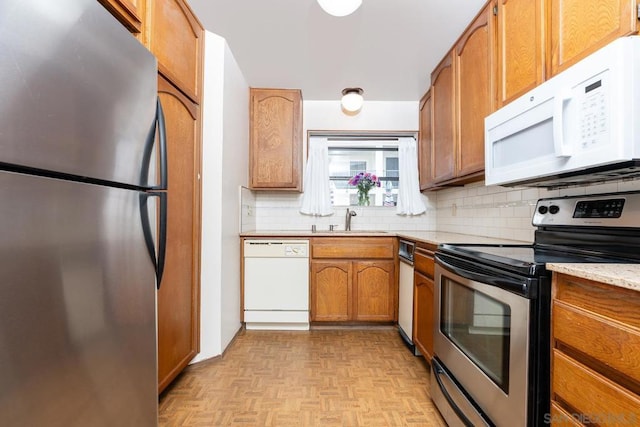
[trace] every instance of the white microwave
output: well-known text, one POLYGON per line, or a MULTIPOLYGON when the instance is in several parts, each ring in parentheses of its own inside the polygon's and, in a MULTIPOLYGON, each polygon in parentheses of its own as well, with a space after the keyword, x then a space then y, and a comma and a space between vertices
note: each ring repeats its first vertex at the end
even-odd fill
POLYGON ((485 185, 557 187, 590 183, 628 177, 640 176, 640 36, 631 36, 618 39, 582 60, 489 116, 485 120, 485 185))

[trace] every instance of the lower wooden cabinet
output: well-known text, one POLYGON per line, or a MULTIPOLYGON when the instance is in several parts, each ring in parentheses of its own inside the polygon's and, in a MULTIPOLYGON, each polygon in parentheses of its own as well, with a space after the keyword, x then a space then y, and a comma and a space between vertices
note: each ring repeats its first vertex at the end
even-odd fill
POLYGON ((354 261, 353 266, 353 275, 354 279, 352 296, 354 301, 353 319, 357 321, 367 321, 390 322, 396 320, 396 311, 395 304, 397 300, 396 292, 395 267, 394 261, 391 260, 387 261, 354 261))
POLYGON ((571 423, 576 420, 582 420, 584 424, 611 425, 637 425, 640 421, 640 354, 637 350, 640 346, 640 292, 625 289, 563 274, 554 273, 552 312, 552 420, 554 425, 581 425, 571 423), (569 413, 574 420, 565 419, 569 413))
POLYGON ((332 260, 330 261, 311 261, 311 321, 347 321, 352 319, 352 303, 353 299, 352 294, 352 261, 347 261, 332 260))
POLYGON ((425 250, 421 248, 416 248, 414 255, 414 306, 413 329, 413 341, 420 352, 427 360, 431 360, 434 354, 433 347, 434 309, 434 282, 433 278, 434 270, 434 263, 433 252, 425 250))
POLYGON ((311 251, 311 322, 393 322, 397 320, 397 269, 394 255, 397 251, 396 238, 321 238, 313 239, 311 251))

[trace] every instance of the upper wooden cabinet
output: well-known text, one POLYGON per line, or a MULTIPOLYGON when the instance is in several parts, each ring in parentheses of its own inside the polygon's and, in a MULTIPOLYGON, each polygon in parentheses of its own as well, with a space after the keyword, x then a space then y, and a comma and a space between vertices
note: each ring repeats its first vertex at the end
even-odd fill
POLYGON ((494 8, 497 18, 497 99, 498 107, 505 105, 543 82, 545 77, 545 27, 544 0, 499 0, 494 8))
POLYGON ((301 191, 302 149, 302 95, 300 90, 286 89, 261 89, 251 88, 250 105, 250 188, 257 190, 282 190, 301 191))
POLYGON ((619 37, 638 32, 637 6, 637 0, 602 0, 586 3, 580 0, 549 0, 550 6, 549 16, 550 34, 550 74, 554 75, 619 37))
POLYGON ((484 171, 484 118, 495 110, 494 95, 494 83, 495 69, 493 60, 495 40, 493 33, 492 7, 490 3, 476 18, 463 34, 455 47, 456 107, 457 132, 456 137, 456 176, 461 177, 484 171))
POLYGON ((432 165, 431 161, 432 139, 432 125, 431 121, 432 113, 432 108, 431 93, 429 90, 422 98, 419 105, 419 118, 418 161, 419 173, 420 191, 425 190, 433 186, 432 165))
POLYGON ((455 87, 454 70, 453 51, 450 51, 431 74, 432 130, 432 171, 433 181, 437 183, 448 180, 454 177, 455 173, 455 87))
POLYGON ((108 10, 133 34, 138 35, 143 32, 143 19, 145 11, 145 0, 97 0, 108 10))
POLYGON ((149 2, 146 22, 148 37, 147 45, 151 52, 157 57, 159 72, 192 100, 198 104, 201 103, 204 31, 202 26, 189 7, 185 0, 154 0, 149 2))
POLYGON ((434 70, 431 76, 430 103, 426 96, 420 113, 421 147, 425 150, 429 140, 426 134, 430 128, 431 140, 431 173, 427 176, 421 176, 421 190, 461 184, 484 178, 484 118, 495 109, 495 47, 494 25, 492 17, 493 10, 491 2, 481 11, 441 62, 434 70), (430 118, 426 116, 431 109, 430 118))

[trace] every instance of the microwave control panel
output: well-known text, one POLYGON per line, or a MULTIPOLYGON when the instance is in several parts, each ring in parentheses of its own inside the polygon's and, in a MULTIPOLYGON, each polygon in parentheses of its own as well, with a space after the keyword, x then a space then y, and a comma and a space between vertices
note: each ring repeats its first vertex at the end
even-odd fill
POLYGON ((577 107, 579 120, 580 147, 584 150, 590 149, 594 146, 600 146, 608 143, 609 115, 607 103, 607 78, 606 71, 591 79, 577 88, 579 90, 577 107))

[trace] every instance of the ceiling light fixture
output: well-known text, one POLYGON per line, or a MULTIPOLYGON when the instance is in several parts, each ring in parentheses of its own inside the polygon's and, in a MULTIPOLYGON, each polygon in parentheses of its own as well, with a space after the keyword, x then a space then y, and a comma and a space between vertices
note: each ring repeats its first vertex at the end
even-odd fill
POLYGON ((329 14, 337 17, 341 17, 349 15, 354 12, 359 8, 362 3, 362 0, 317 0, 319 4, 324 11, 329 14))
POLYGON ((342 96, 341 103, 343 109, 349 112, 357 112, 362 108, 363 104, 363 89, 359 88, 346 88, 342 90, 342 96))

